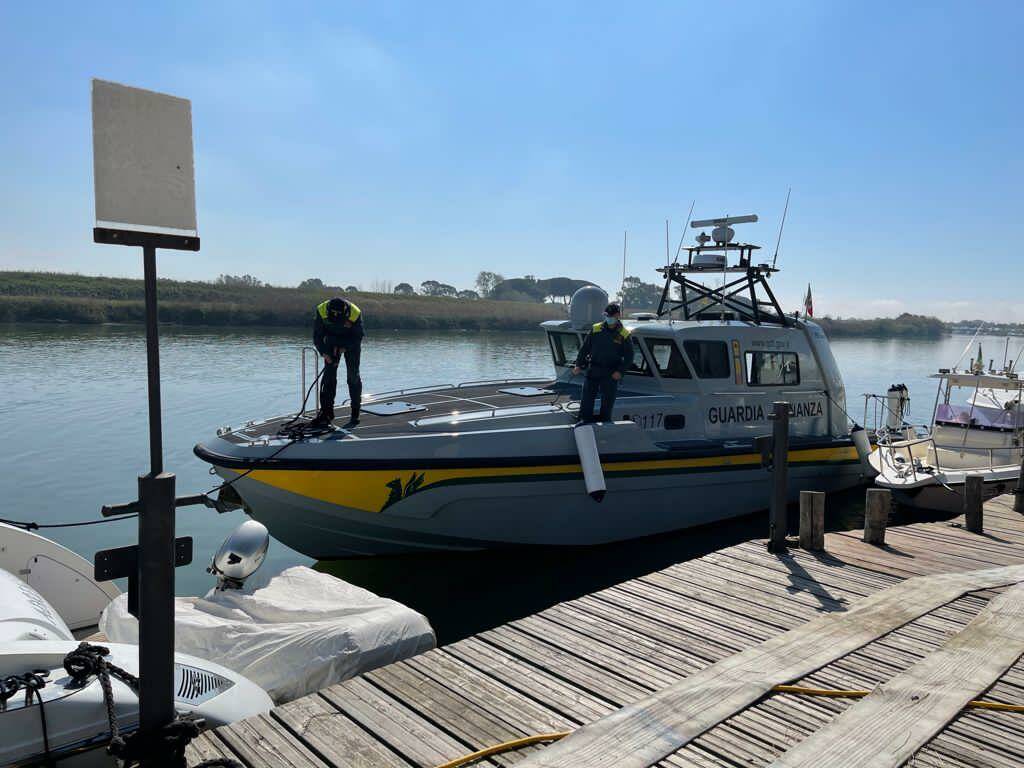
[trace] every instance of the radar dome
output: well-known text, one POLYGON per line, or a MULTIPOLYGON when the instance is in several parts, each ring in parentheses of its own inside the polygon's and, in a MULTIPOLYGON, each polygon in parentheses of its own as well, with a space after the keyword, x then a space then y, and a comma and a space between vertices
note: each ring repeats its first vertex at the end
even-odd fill
POLYGON ((587 328, 602 320, 603 313, 609 302, 608 294, 602 289, 593 285, 589 285, 579 288, 571 297, 569 309, 570 324, 575 328, 587 328))

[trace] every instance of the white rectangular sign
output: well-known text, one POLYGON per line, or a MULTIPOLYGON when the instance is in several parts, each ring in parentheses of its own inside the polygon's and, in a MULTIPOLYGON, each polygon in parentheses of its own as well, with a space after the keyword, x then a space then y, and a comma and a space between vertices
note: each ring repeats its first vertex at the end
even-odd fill
POLYGON ((92 83, 93 144, 96 219, 100 226, 166 234, 197 234, 191 113, 190 100, 95 79, 92 83))

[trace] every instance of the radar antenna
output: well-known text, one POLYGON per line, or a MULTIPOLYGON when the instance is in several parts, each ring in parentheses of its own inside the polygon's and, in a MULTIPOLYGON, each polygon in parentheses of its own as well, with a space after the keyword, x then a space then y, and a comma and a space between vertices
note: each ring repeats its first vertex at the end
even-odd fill
POLYGON ((766 280, 778 270, 766 263, 753 264, 753 255, 759 246, 735 241, 732 224, 758 222, 758 216, 752 214, 691 221, 688 226, 692 229, 713 228, 710 236, 702 230, 697 236, 697 245, 685 247, 689 257, 685 263, 676 262, 658 269, 666 279, 658 309, 658 316, 672 316, 673 311, 680 310, 684 319, 735 319, 759 324, 766 321, 791 326, 793 319, 785 315, 766 280), (718 273, 723 276, 723 284, 716 288, 708 286, 700 277, 718 273), (739 261, 730 265, 729 256, 736 253, 739 261), (677 286, 678 298, 672 298, 672 285, 677 286))

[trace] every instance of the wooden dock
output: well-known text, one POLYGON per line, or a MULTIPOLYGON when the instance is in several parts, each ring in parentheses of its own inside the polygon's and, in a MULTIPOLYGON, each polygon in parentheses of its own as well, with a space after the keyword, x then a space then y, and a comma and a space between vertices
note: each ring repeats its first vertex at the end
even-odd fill
POLYGON ((1024 564, 1024 517, 1012 511, 1011 495, 986 503, 983 534, 968 533, 960 520, 889 528, 883 547, 864 543, 858 531, 826 534, 826 552, 767 553, 764 541, 750 541, 593 593, 335 686, 277 708, 269 714, 206 733, 190 747, 190 764, 212 757, 231 757, 250 767, 433 766, 493 744, 540 733, 575 731, 557 744, 531 746, 474 763, 489 766, 525 765, 794 766, 815 765, 1024 766, 1024 713, 962 708, 969 699, 1024 705, 1024 586, 1024 569, 999 567, 1024 564), (868 698, 830 698, 770 691, 778 681, 819 689, 874 690, 868 698), (951 575, 992 568, 984 578, 951 575), (644 754, 667 750, 664 757, 647 760, 644 754))

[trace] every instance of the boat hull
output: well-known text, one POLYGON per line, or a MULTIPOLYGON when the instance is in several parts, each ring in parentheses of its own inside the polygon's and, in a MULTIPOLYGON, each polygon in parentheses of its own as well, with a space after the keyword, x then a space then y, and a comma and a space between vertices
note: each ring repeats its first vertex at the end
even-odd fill
MULTIPOLYGON (((894 501, 902 507, 954 514, 962 514, 964 510, 964 482, 942 484, 938 483, 909 489, 890 487, 894 501)), ((982 486, 983 492, 983 500, 987 501, 998 496, 1012 491, 1015 486, 1015 478, 985 480, 982 486)))
MULTIPOLYGON (((588 497, 577 458, 540 465, 432 469, 352 470, 259 469, 243 475, 238 469, 218 467, 219 474, 231 482, 251 514, 281 542, 316 559, 395 554, 428 550, 471 550, 522 545, 592 545, 624 540, 712 523, 767 508, 770 490, 770 474, 761 467, 758 453, 733 454, 604 463, 608 493, 600 503, 588 497), (379 504, 382 492, 394 496, 379 504)), ((801 489, 835 492, 867 482, 852 442, 838 441, 830 446, 791 451, 789 471, 789 497, 795 501, 801 489)))

